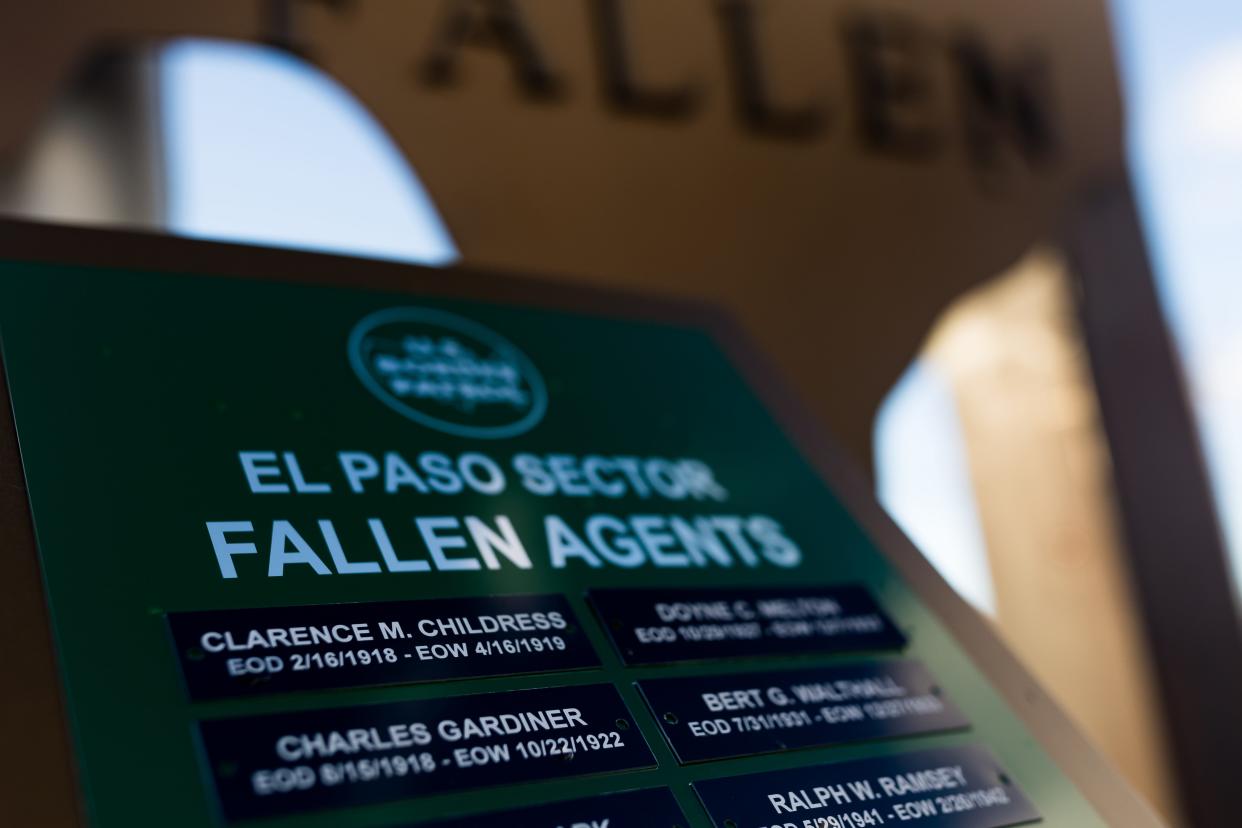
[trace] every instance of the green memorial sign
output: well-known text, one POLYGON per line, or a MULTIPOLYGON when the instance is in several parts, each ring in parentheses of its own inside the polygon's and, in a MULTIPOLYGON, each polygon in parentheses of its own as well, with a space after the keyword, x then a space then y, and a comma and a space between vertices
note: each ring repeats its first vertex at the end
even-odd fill
POLYGON ((410 288, 349 285, 376 266, 340 260, 335 285, 12 261, 0 267, 0 336, 85 815, 96 826, 394 826, 466 818, 460 825, 679 824, 686 826, 1000 826, 1031 822, 1078 828, 1105 823, 982 670, 806 457, 702 322, 632 300, 571 302, 544 288, 467 298, 470 274, 407 269, 410 288))

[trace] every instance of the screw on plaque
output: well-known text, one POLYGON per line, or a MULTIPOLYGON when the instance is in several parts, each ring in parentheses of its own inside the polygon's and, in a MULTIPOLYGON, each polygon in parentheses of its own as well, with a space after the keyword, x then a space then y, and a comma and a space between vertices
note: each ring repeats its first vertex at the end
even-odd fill
POLYGON ((679 720, 678 716, 672 712, 666 712, 663 716, 664 721, 671 725, 675 725, 678 724, 679 720))
POLYGON ((738 828, 738 823, 734 820, 730 818, 726 818, 722 823, 725 828, 738 828))
POLYGON ((937 685, 933 685, 930 689, 931 694, 938 697, 942 695, 943 691, 942 688, 937 685))
POLYGON ((218 775, 225 778, 229 778, 235 776, 240 768, 237 763, 233 761, 223 761, 217 767, 218 775))
POLYGON ((613 630, 619 631, 623 629, 624 625, 622 620, 617 618, 611 619, 610 625, 613 630))
POLYGON ((1007 786, 1012 784, 1011 780, 1006 773, 1002 772, 998 774, 998 778, 1001 784, 1007 786))
POLYGON ((629 727, 629 723, 626 719, 618 718, 615 723, 616 728, 619 730, 627 730, 629 727))
POLYGON ((192 646, 186 650, 186 655, 189 660, 196 661, 202 661, 205 657, 205 653, 199 646, 192 646))

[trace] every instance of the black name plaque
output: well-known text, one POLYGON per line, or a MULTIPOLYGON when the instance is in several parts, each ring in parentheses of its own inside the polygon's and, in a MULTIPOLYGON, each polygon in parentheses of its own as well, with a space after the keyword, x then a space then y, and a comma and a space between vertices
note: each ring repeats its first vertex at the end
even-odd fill
POLYGON ((230 820, 275 816, 315 809, 363 805, 456 790, 651 767, 656 762, 615 687, 599 684, 538 689, 203 721, 198 725, 223 814, 230 820))
POLYGON ((598 666, 599 660, 566 599, 560 595, 518 595, 372 603, 350 603, 250 609, 169 613, 168 622, 189 695, 195 701, 270 693, 423 682, 450 679, 571 670, 598 666))
POLYGON ((694 782, 693 787, 718 828, 851 828, 891 824, 914 825, 924 828, 1004 828, 1040 820, 1039 813, 987 749, 975 745, 898 754, 877 758, 694 782))
POLYGON ((813 669, 643 680, 637 684, 679 761, 685 763, 774 752, 792 748, 818 747, 856 741, 914 735, 966 728, 970 723, 919 662, 908 660, 885 660, 813 669))
POLYGON ((901 649, 907 641, 863 586, 840 586, 792 588, 589 589, 588 598, 626 664, 635 665, 721 658, 901 649))
POLYGON ((481 828, 486 825, 495 828, 685 828, 689 823, 668 788, 653 788, 608 794, 532 807, 483 814, 429 823, 420 823, 409 828, 481 828))

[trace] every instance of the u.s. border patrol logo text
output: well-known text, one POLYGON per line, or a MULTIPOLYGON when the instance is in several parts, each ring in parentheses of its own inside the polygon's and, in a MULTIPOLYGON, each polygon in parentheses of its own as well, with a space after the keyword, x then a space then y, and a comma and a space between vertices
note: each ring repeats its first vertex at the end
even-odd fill
POLYGON ((363 385, 390 408, 422 425, 456 436, 475 438, 507 438, 526 432, 540 421, 546 409, 547 395, 543 380, 530 360, 510 342, 477 322, 443 311, 411 307, 377 311, 362 319, 352 330, 348 345, 350 363, 363 385))

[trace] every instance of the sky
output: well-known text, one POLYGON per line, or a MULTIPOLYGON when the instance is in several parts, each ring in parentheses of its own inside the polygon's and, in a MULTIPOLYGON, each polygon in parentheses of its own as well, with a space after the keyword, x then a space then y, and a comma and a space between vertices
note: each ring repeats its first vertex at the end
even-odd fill
POLYGON ((238 43, 190 40, 166 48, 161 65, 162 111, 167 156, 169 221, 171 229, 183 235, 341 252, 434 265, 449 264, 458 257, 453 241, 414 171, 391 139, 364 107, 334 80, 299 60, 273 49, 238 43))

